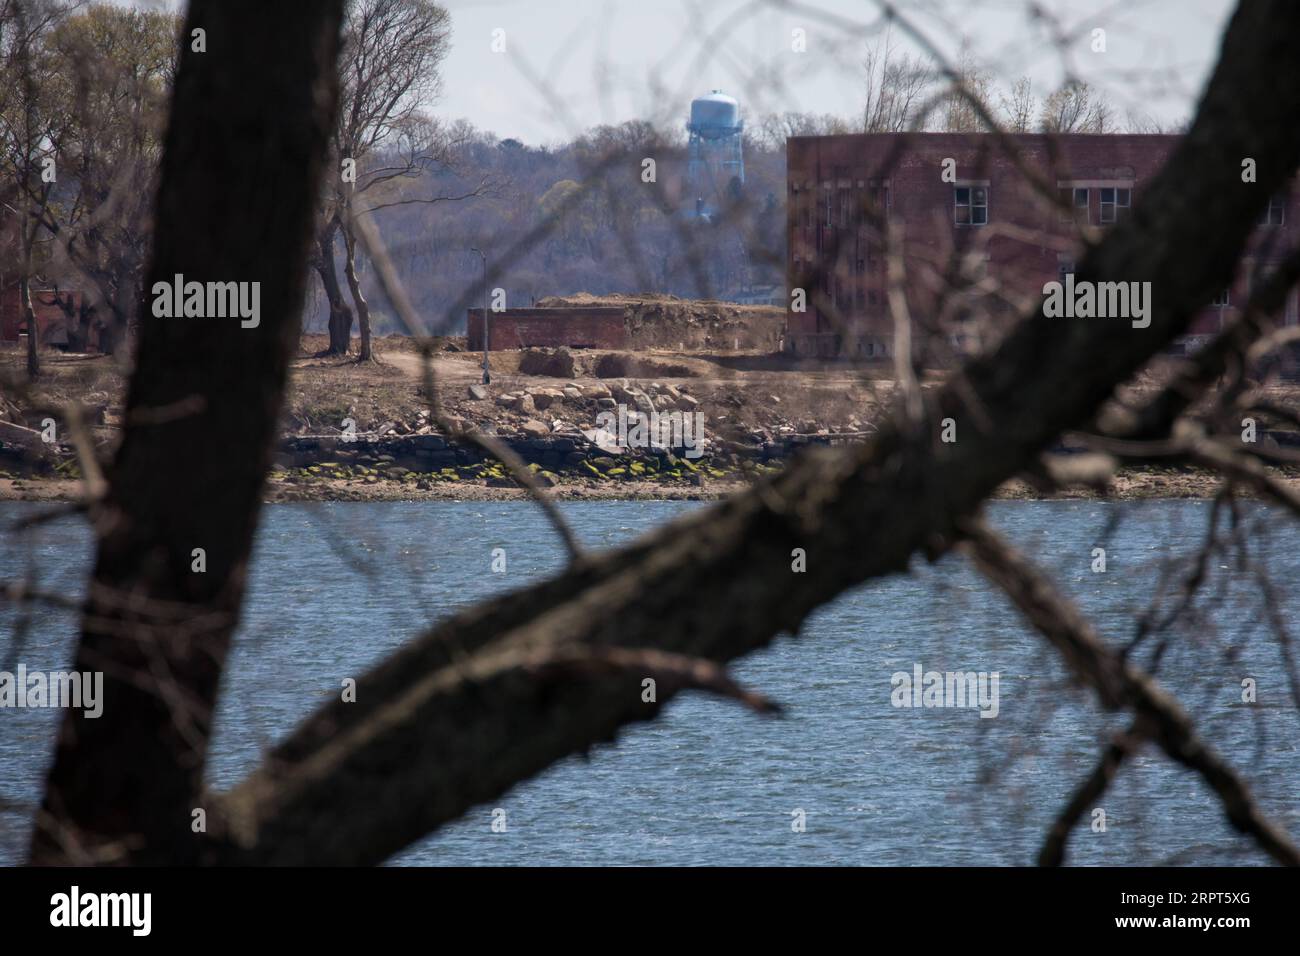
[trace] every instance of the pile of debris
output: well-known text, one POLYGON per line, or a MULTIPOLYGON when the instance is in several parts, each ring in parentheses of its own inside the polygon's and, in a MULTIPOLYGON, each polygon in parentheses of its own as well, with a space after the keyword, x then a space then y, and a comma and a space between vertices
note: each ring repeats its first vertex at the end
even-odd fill
MULTIPOLYGON (((606 383, 582 383, 570 381, 560 386, 545 385, 529 386, 499 393, 492 399, 497 408, 493 424, 497 434, 508 434, 513 430, 524 437, 543 437, 547 435, 575 436, 592 427, 601 411, 615 411, 621 405, 628 409, 642 411, 695 411, 700 405, 699 399, 689 393, 687 387, 655 382, 637 386, 625 379, 606 383)), ((489 396, 483 385, 470 386, 468 397, 471 402, 484 402, 489 396)), ((483 420, 486 416, 482 411, 463 405, 458 412, 471 420, 483 420)))
POLYGON ((778 351, 786 319, 784 309, 772 306, 753 306, 721 301, 684 299, 671 295, 650 294, 597 296, 585 293, 547 297, 535 303, 538 308, 566 308, 607 306, 623 308, 631 346, 635 349, 659 348, 683 351, 745 350, 778 351))
POLYGON ((582 350, 576 353, 565 347, 552 348, 535 348, 520 350, 518 371, 522 374, 543 377, 570 379, 583 378, 611 379, 616 378, 696 378, 696 372, 685 364, 664 361, 635 353, 606 351, 599 352, 582 350))

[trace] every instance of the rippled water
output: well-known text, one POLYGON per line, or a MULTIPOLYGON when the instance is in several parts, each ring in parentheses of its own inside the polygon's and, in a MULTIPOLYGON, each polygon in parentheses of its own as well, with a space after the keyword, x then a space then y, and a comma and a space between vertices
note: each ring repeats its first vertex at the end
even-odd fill
MULTIPOLYGON (((689 693, 672 702, 658 722, 633 728, 586 760, 571 759, 402 852, 396 864, 1020 864, 1032 862, 1043 832, 1123 720, 1102 716, 1088 696, 1068 686, 1060 663, 959 556, 855 590, 817 612, 797 639, 786 638, 734 665, 735 677, 786 705, 783 718, 761 718, 733 703, 689 693), (997 719, 981 719, 974 709, 904 709, 891 706, 891 674, 926 669, 999 672, 1000 699, 997 719), (493 808, 505 809, 506 833, 491 831, 493 808), (806 832, 792 830, 797 809, 804 813, 806 832)), ((262 749, 289 731, 306 711, 432 620, 487 595, 560 569, 563 555, 540 513, 524 502, 272 505, 264 514, 243 625, 227 673, 210 770, 214 786, 228 786, 254 765, 262 749), (490 572, 493 548, 507 549, 507 574, 490 572)), ((1275 639, 1268 631, 1255 585, 1225 559, 1213 561, 1210 588, 1219 602, 1195 628, 1172 639, 1159 671, 1214 744, 1246 774, 1265 809, 1294 834, 1300 834, 1300 729, 1275 639), (1240 702, 1244 677, 1259 681, 1259 704, 1240 702)), ((1121 504, 1094 502, 1003 502, 990 507, 993 522, 1050 569, 1110 638, 1125 641, 1160 579, 1162 560, 1194 550, 1205 535, 1205 502, 1170 501, 1121 504), (1106 546, 1107 573, 1091 571, 1093 547, 1106 546)), ((1107 831, 1075 830, 1069 859, 1076 863, 1261 863, 1264 858, 1232 833, 1206 787, 1150 749, 1130 762, 1103 801, 1107 831)), ((20 860, 58 717, 52 711, 0 710, 0 801, 18 808, 0 812, 0 863, 20 860)), ((44 587, 78 592, 89 558, 85 529, 67 522, 46 527, 26 541, 0 540, 0 578, 10 580, 31 567, 44 587)), ((675 502, 568 503, 563 510, 588 545, 611 547, 697 504, 675 502)), ((1292 621, 1298 604, 1289 587, 1300 567, 1300 531, 1283 522, 1267 531, 1268 511, 1253 506, 1245 512, 1267 530, 1254 537, 1255 558, 1269 567, 1292 621)), ((32 670, 68 667, 76 626, 71 616, 41 609, 19 657, 32 670)), ((0 607, 2 667, 13 663, 14 610, 0 607)), ((0 505, 3 527, 31 506, 0 505)))

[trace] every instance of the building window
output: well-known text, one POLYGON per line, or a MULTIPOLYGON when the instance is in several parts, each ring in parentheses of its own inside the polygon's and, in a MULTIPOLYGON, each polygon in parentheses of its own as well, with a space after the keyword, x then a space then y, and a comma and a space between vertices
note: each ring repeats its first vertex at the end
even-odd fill
POLYGON ((1089 188, 1059 188, 1060 222, 1089 222, 1089 188))
POLYGON ((825 204, 826 214, 825 224, 829 227, 833 227, 833 198, 831 193, 827 192, 825 204))
POLYGON ((1075 262, 1072 260, 1060 260, 1058 264, 1058 281, 1064 286, 1067 275, 1073 274, 1075 270, 1075 262))
POLYGON ((866 270, 866 259, 858 258, 855 265, 855 270, 857 274, 863 274, 866 270))
POLYGON ((1211 301, 1211 306, 1215 308, 1222 309, 1229 307, 1230 303, 1230 294, 1227 288, 1217 293, 1211 301))
POLYGON ((988 220, 988 191, 986 187, 967 187, 957 186, 954 191, 954 215, 956 224, 976 226, 986 224, 988 220))
POLYGON ((1127 188, 1117 188, 1105 187, 1100 189, 1100 224, 1112 224, 1127 216, 1131 202, 1131 190, 1127 188))
POLYGON ((1285 196, 1274 196, 1270 200, 1265 210, 1261 214, 1257 224, 1264 226, 1283 225, 1285 220, 1285 196))

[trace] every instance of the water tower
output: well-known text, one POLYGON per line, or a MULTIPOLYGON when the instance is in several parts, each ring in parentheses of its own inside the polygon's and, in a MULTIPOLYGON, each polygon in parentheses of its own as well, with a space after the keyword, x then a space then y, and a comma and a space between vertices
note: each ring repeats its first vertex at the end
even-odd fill
POLYGON ((688 205, 685 211, 690 217, 711 218, 726 199, 736 197, 744 183, 742 144, 743 123, 736 100, 718 90, 692 100, 687 128, 689 133, 686 201, 688 205))

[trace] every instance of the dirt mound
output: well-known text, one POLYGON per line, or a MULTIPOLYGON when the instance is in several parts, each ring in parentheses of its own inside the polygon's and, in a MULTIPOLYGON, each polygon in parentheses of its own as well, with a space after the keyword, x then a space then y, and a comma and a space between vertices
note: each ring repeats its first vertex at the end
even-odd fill
POLYGON ((623 309, 632 349, 659 348, 686 350, 778 349, 785 320, 784 310, 771 306, 752 306, 714 300, 689 300, 670 295, 642 294, 633 295, 619 294, 596 296, 585 292, 567 296, 551 296, 538 301, 536 305, 543 308, 618 307, 623 309))
POLYGON ((695 371, 685 365, 670 363, 624 353, 607 353, 599 357, 593 364, 590 374, 597 378, 605 379, 616 378, 686 378, 695 377, 695 371))
POLYGON ((577 368, 573 354, 567 349, 532 349, 521 351, 518 368, 521 374, 569 379, 575 378, 577 368))

